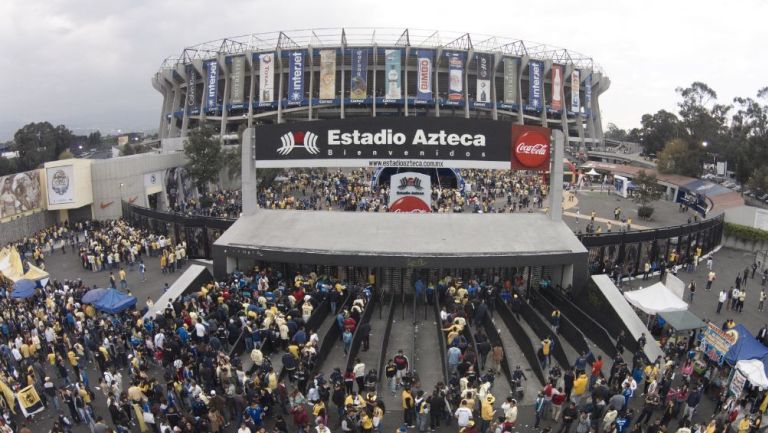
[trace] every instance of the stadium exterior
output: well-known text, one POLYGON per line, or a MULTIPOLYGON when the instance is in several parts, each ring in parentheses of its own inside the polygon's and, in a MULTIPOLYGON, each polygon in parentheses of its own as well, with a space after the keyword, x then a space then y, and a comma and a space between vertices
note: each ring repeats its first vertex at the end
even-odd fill
POLYGON ((242 128, 283 122, 361 117, 406 116, 455 117, 498 120, 562 130, 570 144, 600 143, 603 139, 599 97, 610 85, 610 80, 592 58, 572 51, 547 45, 491 36, 408 29, 372 29, 349 28, 302 30, 245 35, 205 43, 184 49, 180 56, 166 59, 152 80, 153 87, 163 95, 159 129, 161 138, 184 137, 191 129, 206 123, 221 131, 221 138, 232 136, 242 128))

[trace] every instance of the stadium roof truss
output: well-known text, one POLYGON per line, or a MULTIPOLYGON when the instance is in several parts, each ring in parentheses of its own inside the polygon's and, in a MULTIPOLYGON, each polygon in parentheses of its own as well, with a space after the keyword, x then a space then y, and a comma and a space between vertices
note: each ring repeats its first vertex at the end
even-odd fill
POLYGON ((526 56, 538 60, 549 60, 556 64, 572 65, 577 68, 602 72, 602 68, 590 57, 577 52, 554 46, 521 40, 487 35, 418 29, 386 28, 352 28, 324 28, 248 34, 211 41, 185 48, 180 55, 166 58, 162 64, 160 69, 175 69, 177 65, 189 63, 195 60, 203 60, 215 58, 220 55, 235 55, 249 52, 261 52, 275 50, 289 50, 307 47, 352 46, 413 47, 436 48, 494 53, 519 57, 526 56))

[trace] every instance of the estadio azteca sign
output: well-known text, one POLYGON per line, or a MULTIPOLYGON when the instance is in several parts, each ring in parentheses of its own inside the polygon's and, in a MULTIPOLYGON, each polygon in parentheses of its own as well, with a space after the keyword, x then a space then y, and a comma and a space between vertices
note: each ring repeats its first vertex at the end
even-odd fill
MULTIPOLYGON (((508 169, 513 158, 513 136, 518 127, 505 122, 486 120, 447 118, 382 118, 376 118, 299 122, 261 126, 254 129, 254 158, 256 168, 305 167, 428 167, 508 169)), ((515 151, 515 158, 520 158, 525 169, 535 169, 549 159, 549 130, 544 128, 533 128, 534 134, 523 137, 519 151, 515 151)))

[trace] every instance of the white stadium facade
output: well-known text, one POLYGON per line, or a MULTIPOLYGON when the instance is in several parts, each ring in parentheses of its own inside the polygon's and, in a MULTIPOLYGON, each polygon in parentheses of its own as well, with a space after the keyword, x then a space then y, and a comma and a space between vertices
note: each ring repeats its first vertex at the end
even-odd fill
POLYGON ((289 31, 245 35, 208 42, 184 49, 180 56, 166 59, 151 81, 163 97, 159 126, 160 138, 184 137, 193 128, 206 123, 220 131, 220 137, 230 137, 246 127, 286 122, 364 117, 453 117, 507 121, 513 124, 535 125, 563 131, 571 145, 602 142, 602 126, 599 97, 610 85, 610 80, 592 58, 576 52, 543 44, 492 36, 408 29, 339 28, 289 31))

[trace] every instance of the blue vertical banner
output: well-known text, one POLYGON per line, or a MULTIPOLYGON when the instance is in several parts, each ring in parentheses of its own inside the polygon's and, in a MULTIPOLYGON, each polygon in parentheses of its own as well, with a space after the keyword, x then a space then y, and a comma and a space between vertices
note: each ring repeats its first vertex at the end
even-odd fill
POLYGON ((433 50, 416 50, 417 64, 417 68, 416 72, 417 76, 417 87, 416 102, 425 102, 433 99, 432 80, 432 71, 434 52, 433 50))
POLYGON ((529 86, 528 109, 536 111, 541 111, 543 104, 543 63, 539 61, 529 61, 529 86))
POLYGON ((464 72, 465 52, 447 52, 449 75, 448 96, 447 105, 453 105, 457 104, 464 99, 464 72))
POLYGON ((304 67, 306 56, 304 50, 298 50, 288 52, 289 61, 288 82, 288 92, 287 97, 288 101, 288 105, 300 105, 304 100, 304 67))
POLYGON ((584 87, 584 103, 585 113, 587 116, 591 115, 591 109, 592 87, 592 74, 590 71, 585 80, 584 87))
POLYGON ((350 99, 357 100, 364 100, 367 96, 367 78, 368 56, 368 48, 355 48, 350 50, 351 58, 350 91, 350 99))
POLYGON ((477 103, 486 104, 491 101, 491 77, 492 59, 489 54, 477 54, 476 57, 477 74, 476 79, 476 92, 475 99, 477 103))
POLYGON ((187 114, 191 114, 195 108, 197 103, 197 97, 196 88, 197 74, 193 65, 190 64, 186 66, 187 83, 186 104, 186 110, 187 114))
POLYGON ((205 63, 205 67, 207 75, 206 90, 206 109, 211 110, 217 108, 218 102, 218 66, 217 61, 213 60, 205 63))
POLYGON ((386 80, 385 85, 385 99, 402 99, 401 70, 401 50, 397 49, 387 49, 385 52, 385 76, 386 80))

